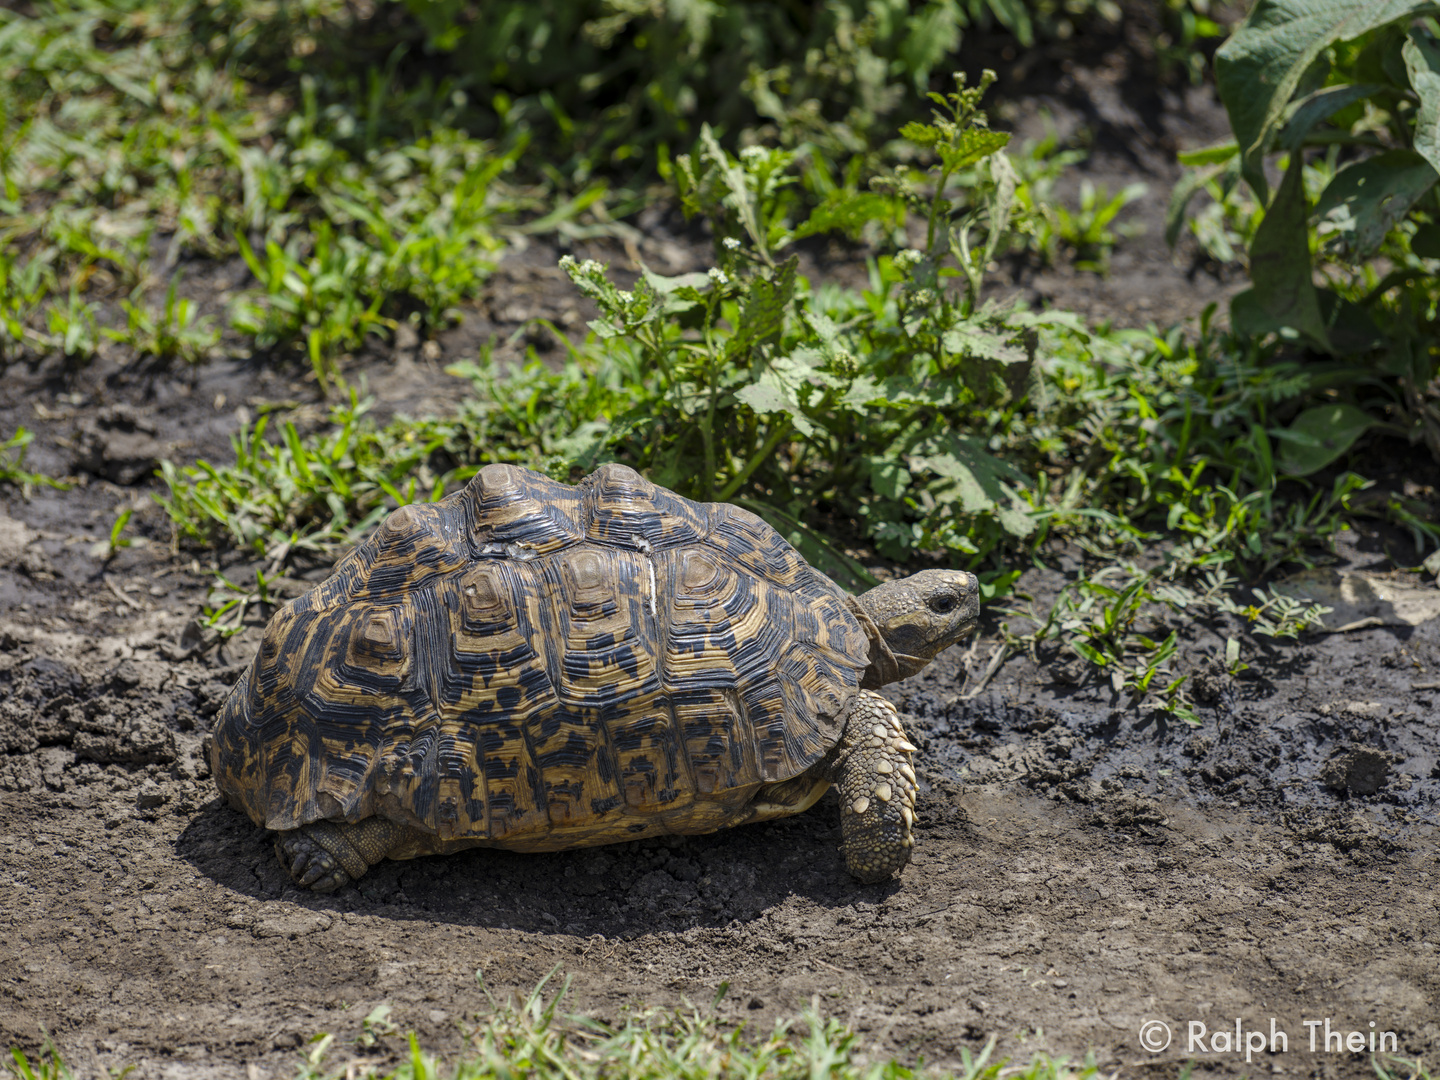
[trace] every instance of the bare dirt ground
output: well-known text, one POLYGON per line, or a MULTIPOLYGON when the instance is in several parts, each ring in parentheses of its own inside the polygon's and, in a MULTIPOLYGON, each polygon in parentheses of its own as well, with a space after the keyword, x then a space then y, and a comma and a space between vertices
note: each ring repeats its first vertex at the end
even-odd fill
MULTIPOLYGON (((486 1003, 476 972, 492 992, 526 991, 554 966, 574 975, 573 1007, 613 1019, 629 1004, 704 1003, 729 982, 720 1013, 762 1027, 810 1003, 857 1026, 871 1049, 945 1065, 994 1036, 1000 1053, 1025 1060, 1036 1050, 1085 1055, 1124 1076, 1175 1076, 1190 1057, 1198 1075, 1371 1076, 1369 1033, 1390 1031, 1402 1056, 1440 1057, 1440 820, 1440 624, 1369 628, 1275 649, 1235 681, 1209 664, 1231 626, 1188 626, 1183 665, 1205 689, 1200 728, 1168 725, 1130 708, 1053 656, 1012 658, 980 695, 964 697, 998 640, 993 615, 972 650, 955 649, 924 675, 892 690, 917 746, 923 790, 915 862, 897 882, 858 887, 841 870, 834 796, 800 817, 711 836, 538 856, 486 852, 384 865, 337 895, 300 893, 281 872, 265 835, 216 799, 203 750, 206 731, 257 640, 253 629, 215 648, 191 625, 210 581, 208 557, 171 553, 165 517, 149 498, 156 458, 224 460, 239 411, 272 401, 314 401, 314 387, 245 360, 218 361, 191 375, 142 374, 114 355, 82 374, 12 368, 0 386, 0 430, 35 430, 31 465, 84 481, 70 492, 0 490, 0 1043, 34 1047, 47 1028, 82 1076, 133 1063, 140 1077, 287 1077, 303 1042, 319 1031, 350 1041, 379 1002, 435 1049, 459 1043, 458 1025, 486 1003), (93 548, 125 505, 147 541, 106 561, 93 548), (1149 1054, 1139 1034, 1153 1020, 1174 1030, 1167 1049, 1149 1054), (1325 1049, 1325 1022, 1337 1033, 1359 1032, 1366 1051, 1325 1049), (1192 1021, 1205 1025, 1204 1053, 1186 1049, 1192 1021)), ((1131 325, 1192 316, 1239 285, 1160 242, 1174 147, 1214 141, 1223 122, 1208 92, 1148 85, 1122 35, 1084 65, 1030 67, 1012 111, 1021 127, 1040 105, 1097 131, 1094 175, 1152 185, 1138 212, 1150 230, 1118 251, 1110 277, 1013 267, 1013 284, 1044 300, 1131 325)), ((439 367, 539 314, 578 328, 584 315, 558 277, 552 250, 537 245, 507 261, 477 311, 432 354, 411 344, 359 362, 383 413, 438 409, 460 389, 439 367)), ((651 224, 639 254, 661 271, 688 270, 702 249, 651 224)), ((1343 565, 1387 569, 1387 534, 1356 533, 1336 549, 1343 565)), ((1022 587, 1053 595, 1058 571, 1030 571, 1022 587)), ((284 583, 292 595, 325 575, 318 566, 284 583)))

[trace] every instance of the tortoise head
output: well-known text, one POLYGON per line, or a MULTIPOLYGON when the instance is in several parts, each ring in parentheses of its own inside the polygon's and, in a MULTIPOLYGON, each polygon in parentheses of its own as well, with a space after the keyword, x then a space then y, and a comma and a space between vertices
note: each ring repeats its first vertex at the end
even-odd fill
POLYGON ((902 579, 884 583, 854 598, 854 606, 869 619, 860 620, 871 635, 870 666, 861 685, 872 688, 915 674, 946 648, 968 635, 977 624, 979 608, 978 579, 968 572, 949 570, 926 570, 902 579))

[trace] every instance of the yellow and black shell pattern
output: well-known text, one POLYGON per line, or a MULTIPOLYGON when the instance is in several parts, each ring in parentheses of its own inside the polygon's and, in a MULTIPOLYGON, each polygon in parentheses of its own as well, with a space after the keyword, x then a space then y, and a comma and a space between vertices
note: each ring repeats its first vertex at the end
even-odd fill
POLYGON ((254 663, 236 684, 213 734, 212 765, 221 791, 258 824, 284 831, 321 819, 353 822, 378 814, 434 835, 430 851, 478 844, 538 851, 663 832, 706 832, 731 824, 761 785, 795 778, 819 762, 836 743, 868 658, 868 642, 843 593, 757 516, 728 504, 695 504, 613 463, 571 486, 514 466, 487 465, 465 489, 437 503, 401 507, 321 585, 274 614, 254 663))

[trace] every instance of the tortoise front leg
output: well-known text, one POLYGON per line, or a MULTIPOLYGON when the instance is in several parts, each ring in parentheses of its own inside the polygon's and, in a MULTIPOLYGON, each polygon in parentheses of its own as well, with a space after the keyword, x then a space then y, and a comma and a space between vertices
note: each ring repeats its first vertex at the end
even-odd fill
POLYGON ((390 851, 397 847, 407 831, 403 826, 384 818, 371 817, 354 824, 321 820, 278 834, 275 843, 276 854, 296 883, 317 892, 331 892, 364 875, 370 867, 384 859, 390 851))
POLYGON ((861 690, 849 717, 842 742, 845 746, 835 774, 841 800, 842 850, 849 874, 866 883, 882 881, 904 867, 910 860, 913 843, 914 810, 917 785, 910 757, 916 748, 907 741, 894 705, 876 692, 861 690))

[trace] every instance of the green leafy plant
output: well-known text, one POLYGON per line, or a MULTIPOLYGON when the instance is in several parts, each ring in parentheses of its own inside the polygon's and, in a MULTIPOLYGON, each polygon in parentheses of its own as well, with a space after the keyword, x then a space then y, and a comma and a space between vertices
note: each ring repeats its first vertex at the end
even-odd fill
POLYGON ((1118 225, 1112 230, 1111 226, 1126 206, 1144 196, 1148 189, 1144 183, 1129 184, 1112 197, 1104 185, 1097 186, 1088 180, 1081 180, 1078 207, 1073 211, 1060 202, 1040 202, 1037 207, 1041 222, 1036 227, 1037 245, 1048 261, 1055 262, 1056 252, 1062 244, 1072 252, 1078 269, 1108 274, 1110 258, 1119 235, 1134 236, 1139 225, 1118 225))
POLYGON ((336 404, 331 411, 331 430, 320 438, 302 439, 292 422, 283 423, 277 443, 266 439, 270 417, 267 413, 232 436, 235 463, 218 467, 204 460, 183 468, 162 460, 161 473, 169 492, 156 498, 169 514, 180 541, 207 546, 221 539, 281 563, 293 549, 334 552, 338 546, 355 542, 392 507, 414 501, 419 490, 428 498, 439 498, 445 482, 423 468, 444 437, 434 433, 422 440, 402 422, 378 433, 362 416, 369 406, 352 391, 347 402, 336 404))
POLYGON ((234 636, 245 628, 245 616, 255 607, 262 621, 274 607, 266 574, 257 570, 255 588, 247 588, 236 584, 218 572, 204 602, 200 619, 204 626, 223 639, 234 636))
POLYGON ((242 236, 237 238, 242 256, 261 285, 261 297, 245 295, 236 302, 231 317, 233 327, 254 337, 258 346, 265 349, 297 338, 302 340, 316 378, 326 388, 334 372, 333 359, 338 350, 357 347, 367 334, 393 327, 394 322, 379 312, 386 296, 380 290, 364 290, 365 283, 378 275, 376 253, 346 235, 337 238, 327 222, 320 222, 314 234, 296 234, 286 247, 268 240, 262 261, 242 236), (308 244, 309 253, 300 254, 308 244))
POLYGON ((83 365, 93 359, 98 348, 99 338, 95 316, 98 304, 82 299, 79 286, 72 283, 68 292, 66 305, 53 304, 46 309, 46 313, 50 337, 46 344, 56 349, 72 364, 83 365))
MULTIPOLYGON (((712 1008, 632 1009, 619 1022, 605 1023, 563 1009, 569 979, 556 992, 546 993, 549 976, 520 1001, 489 998, 489 1007, 465 1027, 465 1047, 447 1057, 425 1053, 413 1032, 407 1036, 398 1067, 388 1073, 378 1067, 370 1074, 395 1080, 445 1075, 464 1080, 493 1076, 525 1076, 545 1080, 698 1080, 718 1076, 743 1076, 793 1080, 822 1076, 834 1080, 913 1080, 918 1071, 895 1059, 868 1060, 859 1036, 839 1021, 821 1017, 812 1007, 803 1011, 798 1023, 783 1020, 764 1034, 719 1021, 712 1008)), ((993 1058, 994 1039, 975 1052, 962 1046, 956 1073, 935 1074, 937 1080, 996 1080, 1003 1075, 1025 1080, 1088 1080, 1099 1075, 1093 1064, 1074 1065, 1040 1054, 1021 1067, 993 1058)), ((332 1034, 315 1037, 302 1052, 297 1078, 317 1080, 330 1075, 328 1060, 337 1041, 332 1034)), ((717 1005, 729 987, 723 983, 714 999, 717 1005)), ((386 1037, 394 1030, 386 1020, 386 1037)))
POLYGON ((68 485, 63 481, 25 469, 27 449, 34 439, 34 434, 23 427, 17 427, 13 435, 0 442, 0 484, 10 484, 20 488, 23 496, 27 499, 35 486, 41 485, 64 490, 68 485))
POLYGON ((384 1039, 399 1033, 399 1029, 389 1018, 394 1008, 387 1003, 382 1003, 373 1008, 362 1021, 361 1032, 355 1041, 358 1047, 367 1048, 375 1046, 384 1039))
POLYGON ((1198 85, 1205 79, 1207 66, 1204 45, 1225 35, 1225 27, 1215 18, 1217 6, 1207 0, 1166 0, 1162 10, 1163 29, 1154 42, 1159 70, 1165 74, 1177 68, 1183 69, 1191 84, 1198 85))
MULTIPOLYGON (((1243 262, 1264 213, 1239 182, 1238 171, 1217 172, 1203 167, 1213 163, 1216 154, 1208 150, 1183 152, 1179 156, 1180 163, 1191 168, 1174 188, 1166 220, 1166 241, 1173 249, 1182 229, 1188 229, 1205 253, 1220 264, 1243 262), (1203 193, 1209 199, 1199 211, 1187 216, 1186 210, 1196 193, 1203 193)), ((1221 161, 1233 155, 1226 147, 1220 154, 1221 161)))
MULTIPOLYGON (((262 158, 271 168, 269 185, 252 182, 249 190, 268 192, 251 200, 250 223, 268 222, 268 232, 286 235, 285 239, 266 238, 262 257, 242 234, 235 237, 239 250, 261 287, 258 295, 244 294, 233 307, 232 324, 264 348, 300 340, 323 387, 332 380, 334 354, 357 347, 367 335, 393 330, 399 317, 414 313, 418 324, 433 329, 448 322, 453 306, 475 293, 493 268, 492 254, 501 245, 489 227, 494 216, 490 183, 512 158, 490 154, 485 144, 451 134, 372 156, 360 170, 339 147, 317 135, 313 93, 292 132, 299 145, 288 161, 262 158), (324 215, 313 218, 310 230, 284 228, 287 218, 270 219, 269 209, 291 205, 307 186, 324 215)), ((246 155, 238 147, 232 152, 252 173, 257 154, 246 155)))
POLYGON ((933 123, 908 125, 901 134, 935 163, 927 170, 900 171, 876 181, 869 192, 838 188, 802 221, 792 220, 796 157, 788 152, 754 147, 732 156, 706 131, 696 152, 675 159, 673 176, 686 211, 709 219, 717 239, 716 266, 707 273, 666 279, 647 271, 631 291, 618 288, 600 264, 561 260, 574 282, 599 308, 594 344, 636 393, 601 431, 591 461, 602 454, 619 456, 689 496, 741 502, 767 517, 817 562, 848 580, 869 576, 812 524, 816 494, 859 520, 869 541, 898 558, 918 549, 948 546, 971 556, 1032 529, 1020 491, 1026 476, 990 453, 983 438, 963 432, 969 421, 983 424, 986 406, 1016 397, 1010 385, 1030 361, 1025 344, 1055 320, 977 305, 985 268, 1009 235, 1014 209, 1014 172, 1002 151, 1008 137, 989 130, 977 104, 993 78, 988 72, 979 87, 936 96, 933 123), (863 220, 894 220, 908 212, 924 216, 926 246, 877 263, 873 290, 863 297, 811 292, 782 251, 801 235, 852 228, 863 220), (984 521, 978 545, 970 525, 984 521))
MULTIPOLYGON (((1345 451, 1368 431, 1387 431, 1424 444, 1440 459, 1440 412, 1433 312, 1440 264, 1440 148, 1434 122, 1440 114, 1440 8, 1425 0, 1378 4, 1364 0, 1261 0, 1216 55, 1217 86, 1230 118, 1236 141, 1192 157, 1200 170, 1176 200, 1217 179, 1224 194, 1243 181, 1266 211, 1249 241, 1248 262, 1254 287, 1233 300, 1232 321, 1250 335, 1277 334, 1360 368, 1339 400, 1318 404, 1296 416, 1289 431, 1297 442, 1345 451), (1274 159, 1282 178, 1272 191, 1264 166, 1274 159)), ((1319 454, 1311 457, 1312 470, 1324 467, 1319 454)))
POLYGON ((53 252, 43 251, 22 260, 0 252, 0 363, 17 358, 26 351, 38 351, 48 346, 48 337, 33 326, 43 305, 55 288, 56 282, 53 266, 53 252))
POLYGON ((4 1063, 8 1071, 15 1080, 74 1080, 75 1073, 64 1061, 62 1056, 51 1038, 47 1034, 40 1052, 33 1063, 20 1048, 12 1046, 10 1050, 11 1062, 4 1063))
POLYGON ((446 322, 454 305, 473 295, 494 265, 495 176, 515 161, 457 128, 452 91, 430 85, 393 96, 378 72, 362 95, 350 95, 348 77, 321 63, 317 73, 290 71, 290 56, 315 52, 318 26, 354 22, 342 5, 320 0, 290 19, 292 8, 245 1, 152 0, 135 11, 41 4, 24 16, 0 8, 0 232, 8 251, 0 272, 0 341, 5 359, 57 349, 76 364, 90 359, 98 342, 97 305, 117 298, 126 322, 106 333, 149 356, 199 362, 217 337, 188 299, 149 299, 154 239, 165 238, 162 270, 166 277, 182 255, 247 254, 260 282, 259 294, 242 297, 233 314, 235 325, 265 348, 299 339, 323 383, 330 381, 335 355, 409 317, 427 331, 446 322), (421 107, 399 140, 392 118, 421 107))
POLYGON ((967 28, 1000 25, 1028 48, 1039 38, 1065 36, 1085 19, 1119 20, 1119 7, 1108 0, 835 0, 820 4, 780 5, 752 0, 718 0, 698 7, 597 0, 504 0, 479 11, 462 4, 409 0, 407 7, 426 29, 426 46, 474 101, 492 103, 508 131, 526 131, 554 150, 547 170, 557 185, 578 190, 606 172, 646 168, 658 149, 693 144, 703 122, 734 140, 726 148, 759 142, 795 151, 805 146, 837 166, 854 155, 872 158, 897 127, 916 115, 915 103, 954 55, 967 28))
MULTIPOLYGON (((1140 707, 1155 709, 1192 725, 1200 722, 1186 689, 1188 674, 1177 674, 1170 666, 1178 647, 1181 621, 1217 614, 1237 616, 1253 635, 1292 640, 1307 630, 1323 626, 1323 616, 1332 609, 1263 589, 1251 589, 1252 603, 1242 603, 1234 598, 1239 582, 1225 567, 1211 567, 1196 576, 1185 553, 1172 553, 1157 566, 1143 570, 1130 563, 1112 562, 1093 573, 1082 572, 1065 585, 1048 609, 1038 612, 1034 604, 1003 609, 1007 617, 1025 619, 1032 628, 1022 634, 1011 631, 1009 622, 1002 626, 1002 649, 1036 654, 1040 644, 1053 641, 1077 654, 1110 683, 1112 691, 1140 707)), ((1238 638, 1227 638, 1223 662, 1232 675, 1245 670, 1238 638)))
POLYGON ((103 546, 104 550, 103 559, 107 564, 121 551, 132 546, 134 541, 123 535, 134 513, 133 508, 126 508, 118 514, 109 531, 108 537, 103 546))
POLYGON ((178 359, 190 364, 198 364, 206 358, 219 341, 219 332, 208 317, 200 316, 197 303, 187 298, 177 298, 178 274, 167 289, 162 309, 158 311, 129 300, 122 300, 121 305, 127 319, 124 329, 107 329, 103 331, 107 337, 131 348, 139 355, 152 357, 163 362, 178 359))

